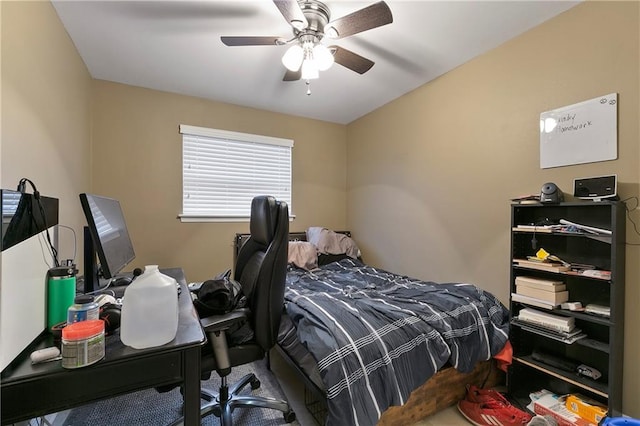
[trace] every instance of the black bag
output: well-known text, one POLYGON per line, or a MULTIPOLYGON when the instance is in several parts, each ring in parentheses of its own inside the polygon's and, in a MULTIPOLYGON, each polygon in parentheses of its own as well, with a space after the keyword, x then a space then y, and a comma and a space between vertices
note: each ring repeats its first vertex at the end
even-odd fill
POLYGON ((204 281, 197 293, 197 297, 193 302, 200 317, 206 317, 212 315, 219 315, 229 312, 238 307, 243 307, 239 304, 243 298, 241 287, 238 282, 230 278, 231 270, 228 270, 209 280, 204 281))

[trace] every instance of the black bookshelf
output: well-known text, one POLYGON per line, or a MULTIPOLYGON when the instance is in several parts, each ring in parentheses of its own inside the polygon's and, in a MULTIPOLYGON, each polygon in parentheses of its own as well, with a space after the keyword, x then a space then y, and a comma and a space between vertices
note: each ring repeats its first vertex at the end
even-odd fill
POLYGON ((569 301, 609 306, 609 317, 576 311, 571 311, 557 307, 549 310, 510 300, 511 317, 517 317, 522 308, 532 308, 555 315, 573 318, 576 324, 588 337, 569 344, 515 325, 511 325, 510 338, 515 354, 507 375, 508 393, 523 406, 528 403, 528 395, 543 388, 558 394, 579 393, 595 399, 608 407, 609 416, 622 416, 622 373, 624 342, 625 225, 625 206, 622 202, 594 201, 551 204, 512 204, 511 209, 511 254, 510 293, 516 293, 516 277, 523 276, 564 282, 569 293, 569 301), (599 270, 610 271, 610 277, 585 276, 574 270, 555 272, 533 269, 514 264, 513 259, 526 259, 541 248, 569 263, 594 265, 599 270), (532 359, 533 352, 541 352, 595 368, 602 373, 602 377, 594 379, 532 359), (596 234, 555 230, 542 232, 517 230, 518 225, 546 225, 559 223, 560 219, 600 229, 609 230, 610 234, 596 234))

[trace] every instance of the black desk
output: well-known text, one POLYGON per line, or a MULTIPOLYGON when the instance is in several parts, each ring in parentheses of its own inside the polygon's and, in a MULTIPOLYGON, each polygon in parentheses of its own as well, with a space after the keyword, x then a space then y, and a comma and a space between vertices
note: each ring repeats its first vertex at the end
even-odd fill
MULTIPOLYGON (((106 357, 94 365, 72 370, 62 368, 60 361, 32 365, 28 353, 23 354, 2 373, 1 394, 1 420, 4 425, 64 410, 91 402, 143 389, 182 382, 184 387, 185 425, 200 425, 200 347, 206 339, 187 288, 183 271, 178 268, 161 270, 166 274, 172 276, 181 283, 182 291, 179 300, 179 320, 177 334, 173 341, 162 346, 137 350, 123 345, 117 333, 106 338, 106 357)), ((33 350, 54 345, 52 335, 47 335, 33 350)))

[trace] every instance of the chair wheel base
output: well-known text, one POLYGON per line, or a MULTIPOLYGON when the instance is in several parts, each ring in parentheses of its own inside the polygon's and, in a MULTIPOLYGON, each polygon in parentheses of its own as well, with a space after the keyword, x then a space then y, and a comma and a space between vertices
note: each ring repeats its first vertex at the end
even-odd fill
POLYGON ((251 388, 252 390, 256 390, 256 389, 260 388, 261 384, 260 380, 259 380, 256 378, 255 378, 250 382, 251 388))
POLYGON ((295 421, 296 419, 296 415, 294 411, 293 410, 289 410, 288 412, 283 413, 283 416, 286 423, 291 423, 295 421))

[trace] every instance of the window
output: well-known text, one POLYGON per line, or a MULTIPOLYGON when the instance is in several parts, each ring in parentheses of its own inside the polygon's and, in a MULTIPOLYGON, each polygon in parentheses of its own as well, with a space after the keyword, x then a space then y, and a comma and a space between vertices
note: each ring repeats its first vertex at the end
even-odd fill
POLYGON ((250 217, 251 200, 258 195, 271 195, 280 200, 287 201, 292 212, 291 193, 291 155, 293 144, 291 140, 184 125, 180 125, 180 132, 183 136, 183 197, 181 221, 244 221, 250 217))

